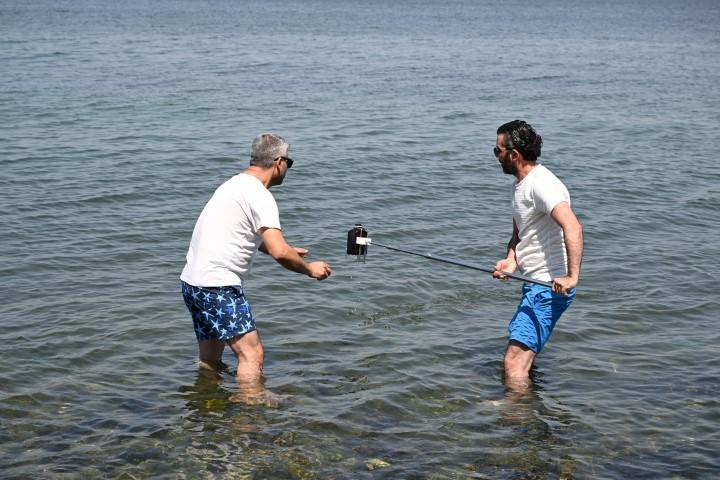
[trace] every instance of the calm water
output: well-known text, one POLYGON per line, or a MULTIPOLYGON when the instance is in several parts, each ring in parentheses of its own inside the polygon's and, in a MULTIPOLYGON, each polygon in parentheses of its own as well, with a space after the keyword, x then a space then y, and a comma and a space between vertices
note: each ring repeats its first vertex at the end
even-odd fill
POLYGON ((0 0, 0 283, 4 300, 0 321, 0 476, 4 478, 270 478, 325 479, 714 478, 720 474, 720 369, 717 284, 720 279, 720 172, 715 145, 720 127, 720 7, 715 1, 547 2, 536 5, 463 1, 184 1, 145 2, 0 0), (195 336, 179 292, 178 277, 196 217, 217 185, 246 166, 251 138, 267 129, 288 137, 296 164, 282 187, 274 189, 287 239, 334 265, 332 279, 321 283, 287 272, 266 257, 258 259, 247 288, 267 351, 267 388, 285 398, 280 407, 246 407, 229 401, 237 387, 230 372, 217 384, 197 376, 195 336), (488 275, 373 247, 364 265, 345 255, 345 232, 362 221, 378 241, 489 265, 502 256, 510 231, 510 177, 503 175, 492 155, 496 126, 514 118, 528 119, 546 139, 542 160, 565 181, 586 232, 586 254, 579 293, 538 361, 534 391, 524 397, 506 393, 500 378, 507 323, 519 298, 520 284, 493 282, 488 275))

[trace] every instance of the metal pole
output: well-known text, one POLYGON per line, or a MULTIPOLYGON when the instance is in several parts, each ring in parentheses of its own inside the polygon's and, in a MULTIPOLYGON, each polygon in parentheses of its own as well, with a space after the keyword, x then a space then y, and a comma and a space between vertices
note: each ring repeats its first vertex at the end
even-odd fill
MULTIPOLYGON (((426 254, 399 248, 376 242, 374 239, 369 242, 370 245, 377 245, 392 250, 446 263, 473 269, 489 273, 494 273, 495 269, 483 267, 478 265, 449 258, 432 254, 426 254)), ((552 287, 552 283, 537 280, 518 274, 506 272, 500 272, 506 276, 518 280, 543 286, 552 287)))

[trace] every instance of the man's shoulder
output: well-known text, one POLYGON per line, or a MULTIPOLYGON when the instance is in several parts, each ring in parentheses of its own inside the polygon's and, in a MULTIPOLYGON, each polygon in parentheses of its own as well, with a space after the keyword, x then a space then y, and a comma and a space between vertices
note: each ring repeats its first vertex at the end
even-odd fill
POLYGON ((275 199, 269 190, 264 186, 260 180, 252 176, 240 173, 228 179, 217 188, 211 200, 214 204, 229 205, 244 205, 252 209, 257 208, 263 208, 267 205, 276 205, 275 199))
POLYGON ((538 163, 535 169, 537 177, 538 176, 545 176, 549 175, 551 176, 555 176, 553 172, 546 166, 544 164, 538 163))
POLYGON ((546 208, 542 210, 549 214, 556 204, 562 201, 570 202, 570 196, 567 188, 563 182, 551 171, 546 167, 542 165, 538 165, 535 170, 538 170, 532 185, 533 198, 535 199, 536 204, 544 204, 546 208))
POLYGON ((225 183, 228 184, 241 184, 254 185, 256 182, 262 186, 260 180, 253 176, 245 173, 239 173, 228 179, 225 183))
POLYGON ((219 188, 223 188, 228 189, 237 195, 262 196, 272 196, 271 192, 266 188, 260 180, 252 175, 249 175, 245 173, 240 173, 225 181, 219 188))
POLYGON ((535 169, 535 180, 543 182, 557 182, 564 183, 548 168, 542 164, 538 164, 535 169))

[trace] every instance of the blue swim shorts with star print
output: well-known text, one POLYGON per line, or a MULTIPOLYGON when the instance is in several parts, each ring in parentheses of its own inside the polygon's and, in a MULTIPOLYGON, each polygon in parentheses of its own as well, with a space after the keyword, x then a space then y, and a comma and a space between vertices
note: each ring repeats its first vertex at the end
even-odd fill
POLYGON ((207 340, 214 339, 226 341, 256 330, 255 322, 248 303, 240 286, 216 287, 196 287, 181 281, 182 292, 185 303, 192 317, 197 340, 207 340))
POLYGON ((540 352, 549 339, 554 327, 561 315, 571 303, 575 294, 575 289, 571 289, 567 297, 561 294, 552 292, 551 288, 539 285, 523 284, 523 296, 517 310, 508 327, 509 339, 519 342, 527 346, 536 354, 540 352))

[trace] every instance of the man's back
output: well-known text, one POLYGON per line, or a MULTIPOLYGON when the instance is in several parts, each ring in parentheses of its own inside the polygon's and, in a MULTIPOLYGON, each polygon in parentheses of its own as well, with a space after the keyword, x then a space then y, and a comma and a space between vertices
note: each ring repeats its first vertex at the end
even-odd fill
POLYGON ((550 281, 554 278, 566 275, 567 269, 567 259, 562 230, 550 215, 552 211, 561 201, 570 204, 570 196, 565 186, 552 172, 539 163, 521 182, 516 182, 513 187, 513 219, 518 229, 519 241, 516 247, 516 253, 518 264, 524 274, 538 280, 550 281))
POLYGON ((227 181, 218 188, 206 205, 196 223, 187 256, 187 263, 181 275, 182 280, 192 285, 210 287, 233 285, 240 285, 248 275, 253 259, 262 240, 258 232, 261 227, 272 228, 280 228, 279 216, 277 206, 272 195, 257 178, 246 174, 238 174, 227 181))

